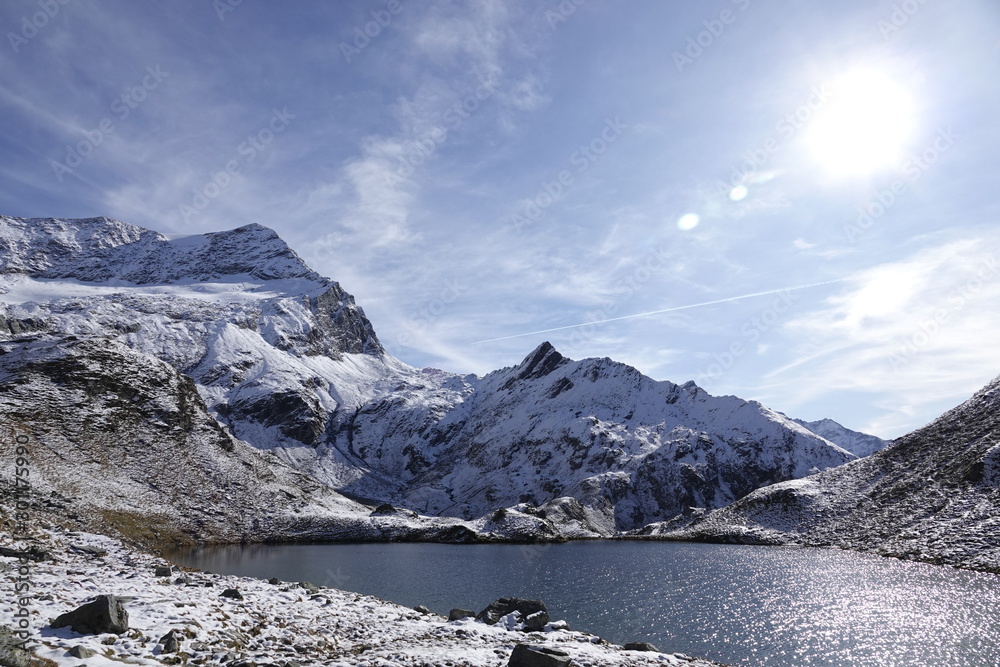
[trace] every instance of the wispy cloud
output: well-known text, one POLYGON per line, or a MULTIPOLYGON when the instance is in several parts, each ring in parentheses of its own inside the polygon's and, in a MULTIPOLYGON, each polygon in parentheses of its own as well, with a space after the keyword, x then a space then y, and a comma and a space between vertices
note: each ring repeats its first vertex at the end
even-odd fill
POLYGON ((765 393, 772 393, 782 385, 795 384, 800 404, 845 390, 870 396, 889 395, 892 399, 876 399, 884 413, 870 421, 869 428, 882 432, 898 430, 929 405, 945 405, 965 398, 1000 371, 1000 349, 983 343, 1000 325, 1000 313, 990 306, 1000 297, 1000 236, 955 241, 919 250, 907 258, 861 271, 848 280, 848 289, 828 299, 824 305, 788 322, 783 330, 796 343, 791 361, 765 376, 765 393))

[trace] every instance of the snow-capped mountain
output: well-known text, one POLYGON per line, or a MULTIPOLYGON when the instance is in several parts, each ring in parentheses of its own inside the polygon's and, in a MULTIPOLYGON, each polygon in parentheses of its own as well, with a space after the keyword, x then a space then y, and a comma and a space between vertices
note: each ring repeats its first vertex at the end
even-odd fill
MULTIPOLYGON (((633 368, 605 359, 569 360, 545 343, 519 364, 480 378, 409 366, 385 353, 363 311, 338 284, 313 272, 273 231, 255 224, 224 232, 174 238, 106 218, 72 220, 0 218, 0 341, 6 341, 8 382, 28 393, 11 393, 3 411, 20 411, 35 383, 56 398, 64 380, 37 374, 36 356, 49 355, 72 369, 97 364, 103 379, 74 395, 74 411, 60 416, 53 397, 43 433, 53 433, 82 417, 104 424, 107 404, 128 410, 128 438, 145 444, 137 450, 169 459, 149 465, 219 467, 226 448, 210 442, 229 442, 257 475, 260 461, 270 461, 282 471, 281 488, 308 487, 310 499, 296 506, 304 530, 323 531, 330 504, 367 515, 370 509, 319 488, 335 489, 370 504, 387 502, 428 515, 450 517, 448 527, 501 536, 540 534, 600 535, 668 519, 692 506, 719 508, 763 485, 795 478, 852 460, 855 456, 766 407, 733 397, 711 397, 695 385, 652 381, 633 368), (159 406, 169 405, 178 427, 156 447, 143 440, 144 422, 157 425, 159 406), (212 436, 195 444, 210 453, 175 455, 191 446, 184 431, 197 422, 212 436), (128 370, 128 390, 117 390, 111 381, 120 370, 128 370), (190 391, 159 396, 166 386, 193 387, 190 391), (144 377, 162 378, 143 390, 144 377)), ((259 492, 244 494, 247 521, 263 509, 276 487, 246 478, 243 485, 264 484, 259 492)), ((180 480, 152 482, 158 504, 183 494, 180 480)), ((99 456, 130 457, 120 437, 100 440, 99 456)), ((202 517, 197 507, 218 505, 219 497, 207 496, 182 507, 185 517, 202 517)), ((204 472, 205 494, 223 483, 224 474, 204 472)), ((150 492, 129 475, 121 496, 150 492)), ((114 434, 121 420, 110 420, 101 429, 114 434)))
POLYGON ((718 540, 745 543, 830 545, 918 560, 1000 572, 1000 377, 971 398, 926 426, 893 441, 888 447, 867 457, 815 475, 759 489, 730 506, 695 520, 690 527, 677 531, 651 529, 650 533, 668 533, 677 538, 718 540))
POLYGON ((632 367, 606 359, 571 361, 544 342, 516 367, 499 370, 480 379, 430 375, 419 385, 412 383, 375 402, 363 405, 349 421, 349 448, 364 466, 399 485, 380 491, 406 506, 427 514, 474 517, 494 509, 522 503, 537 505, 564 495, 579 499, 608 531, 632 529, 680 514, 690 506, 719 508, 763 485, 801 476, 849 461, 855 457, 761 405, 732 397, 712 397, 692 383, 683 386, 650 380, 632 367), (436 380, 436 405, 430 408, 420 399, 436 380))
POLYGON ((876 436, 852 430, 829 418, 812 421, 806 421, 794 418, 794 421, 823 438, 830 441, 858 457, 865 457, 886 447, 890 442, 876 436))

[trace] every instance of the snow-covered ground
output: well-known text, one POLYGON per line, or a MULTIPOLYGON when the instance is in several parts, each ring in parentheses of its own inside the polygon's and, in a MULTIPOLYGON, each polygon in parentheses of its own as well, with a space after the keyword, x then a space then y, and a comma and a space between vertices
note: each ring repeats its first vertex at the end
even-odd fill
MULTIPOLYGON (((583 632, 560 629, 531 633, 505 629, 504 620, 493 626, 468 618, 453 622, 368 596, 327 588, 312 592, 296 583, 271 584, 263 580, 174 569, 170 576, 156 576, 156 567, 171 565, 163 559, 132 550, 113 538, 87 533, 43 530, 38 545, 56 558, 38 563, 0 556, 0 570, 6 594, 0 597, 0 624, 11 625, 18 606, 12 595, 19 565, 30 567, 32 644, 36 655, 59 664, 103 666, 181 664, 323 665, 370 666, 402 665, 505 666, 516 643, 526 643, 559 649, 571 655, 573 665, 710 665, 716 663, 663 653, 627 651, 583 632), (80 635, 68 628, 52 629, 49 621, 103 593, 126 597, 130 630, 123 634, 80 635), (159 640, 173 629, 182 637, 179 653, 164 653, 159 640), (76 646, 95 653, 82 660, 69 653, 76 646), (242 601, 221 596, 230 587, 241 591, 242 601)), ((24 548, 26 543, 14 543, 4 534, 0 546, 24 548)))

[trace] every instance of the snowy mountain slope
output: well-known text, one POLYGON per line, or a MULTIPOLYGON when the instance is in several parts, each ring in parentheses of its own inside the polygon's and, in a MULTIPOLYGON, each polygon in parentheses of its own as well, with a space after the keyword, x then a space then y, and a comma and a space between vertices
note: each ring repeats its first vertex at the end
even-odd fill
MULTIPOLYGON (((72 335, 82 343, 99 341, 164 364, 191 380, 208 413, 228 436, 270 453, 320 483, 373 504, 389 502, 427 514, 476 519, 473 529, 499 537, 528 532, 601 535, 673 517, 690 506, 718 508, 762 485, 801 476, 851 460, 853 456, 767 408, 732 397, 711 397, 695 386, 652 381, 630 367, 604 359, 570 361, 543 344, 519 365, 479 378, 408 366, 385 353, 364 313, 338 284, 313 272, 269 229, 253 224, 227 232, 172 238, 106 218, 79 220, 0 218, 0 341, 31 335, 58 348, 72 335), (499 508, 511 508, 502 518, 491 514, 499 508)), ((302 520, 301 531, 323 531, 322 521, 302 520)))
POLYGON ((835 444, 859 457, 864 457, 882 449, 890 443, 876 436, 852 430, 847 428, 835 421, 827 418, 814 421, 806 421, 798 419, 792 420, 821 437, 835 444))
POLYGON ((3 456, 0 465, 0 499, 10 502, 15 476, 15 444, 20 440, 28 449, 24 464, 34 497, 33 516, 45 513, 56 523, 114 530, 134 541, 153 546, 200 541, 251 541, 327 537, 382 539, 394 535, 411 539, 468 539, 474 529, 452 521, 372 515, 369 508, 351 501, 278 460, 230 436, 208 412, 192 381, 164 362, 107 339, 66 336, 27 337, 0 342, 0 411, 6 432, 0 443, 3 456))
POLYGON ((22 274, 41 279, 69 278, 90 283, 116 281, 142 285, 188 282, 210 282, 221 277, 245 274, 254 279, 299 278, 318 283, 324 280, 294 255, 272 230, 257 224, 250 224, 231 231, 170 239, 164 235, 136 226, 106 218, 64 220, 58 219, 22 219, 3 216, 0 220, 0 272, 22 274))
POLYGON ((759 404, 732 397, 711 397, 692 383, 684 386, 653 381, 629 366, 606 359, 568 360, 545 342, 516 367, 496 371, 477 381, 451 377, 438 384, 437 404, 412 399, 413 388, 403 388, 377 403, 366 405, 350 420, 350 448, 368 467, 404 483, 393 499, 420 512, 473 518, 493 509, 522 503, 541 504, 565 495, 576 498, 602 518, 608 531, 632 529, 682 513, 688 506, 721 507, 765 484, 801 476, 849 461, 855 457, 759 404))
POLYGON ((816 475, 763 488, 728 507, 696 520, 689 528, 671 533, 672 537, 756 543, 830 545, 919 560, 1000 572, 1000 377, 969 399, 928 425, 894 441, 890 446, 865 458, 816 475))

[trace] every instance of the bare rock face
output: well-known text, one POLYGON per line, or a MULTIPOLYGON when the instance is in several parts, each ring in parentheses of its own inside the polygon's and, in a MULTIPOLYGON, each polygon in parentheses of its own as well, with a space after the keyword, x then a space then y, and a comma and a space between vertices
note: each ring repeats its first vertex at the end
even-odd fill
POLYGON ((91 602, 85 604, 72 611, 60 615, 50 624, 54 628, 68 627, 81 634, 101 634, 106 633, 121 634, 127 631, 129 621, 124 600, 113 595, 101 595, 91 602))

